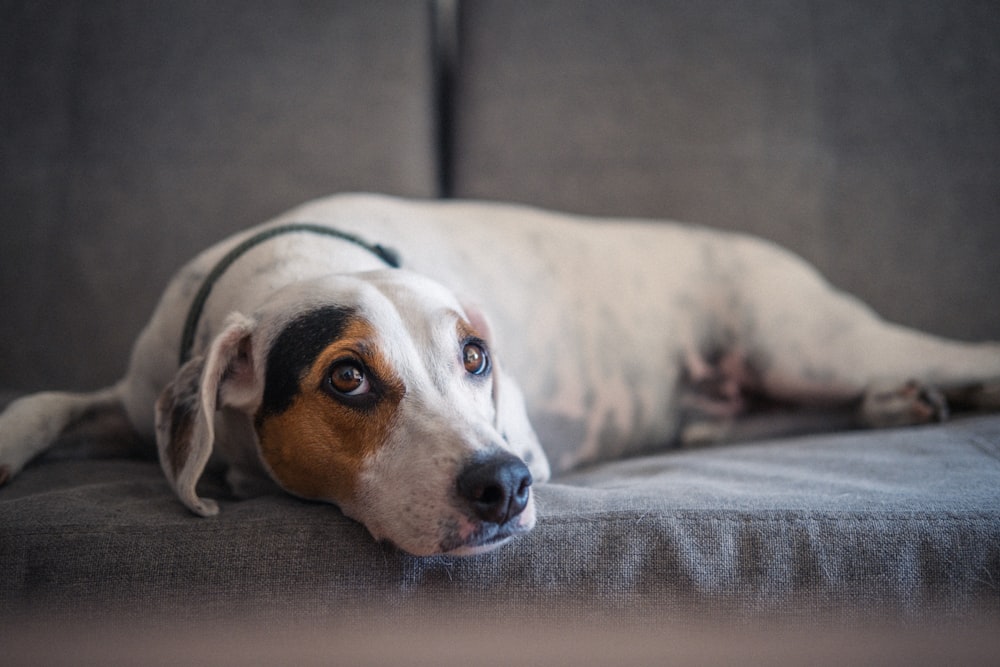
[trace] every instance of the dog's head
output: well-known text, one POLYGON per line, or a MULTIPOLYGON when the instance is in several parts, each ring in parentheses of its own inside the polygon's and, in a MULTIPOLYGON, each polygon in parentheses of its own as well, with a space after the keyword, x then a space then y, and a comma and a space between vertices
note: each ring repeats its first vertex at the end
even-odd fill
POLYGON ((519 388, 504 372, 491 343, 491 328, 479 309, 464 303, 442 286, 416 274, 395 270, 329 277, 285 288, 250 317, 234 314, 206 352, 185 364, 157 403, 157 438, 162 466, 182 502, 204 516, 218 512, 215 502, 199 497, 194 489, 212 452, 222 414, 244 424, 245 439, 254 441, 260 462, 276 483, 296 496, 336 503, 345 513, 365 525, 375 538, 388 541, 413 555, 470 554, 486 551, 532 528, 536 520, 531 483, 548 478, 548 464, 529 423, 519 388))

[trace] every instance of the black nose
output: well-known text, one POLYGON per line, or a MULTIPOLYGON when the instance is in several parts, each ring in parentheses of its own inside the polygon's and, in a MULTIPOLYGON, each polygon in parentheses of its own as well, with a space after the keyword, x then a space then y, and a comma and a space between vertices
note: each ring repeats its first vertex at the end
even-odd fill
POLYGON ((528 501, 532 482, 531 474, 522 460, 508 453, 500 453, 476 460, 467 465, 459 475, 457 483, 459 496, 467 502, 475 515, 481 520, 498 524, 503 524, 523 511, 528 501))

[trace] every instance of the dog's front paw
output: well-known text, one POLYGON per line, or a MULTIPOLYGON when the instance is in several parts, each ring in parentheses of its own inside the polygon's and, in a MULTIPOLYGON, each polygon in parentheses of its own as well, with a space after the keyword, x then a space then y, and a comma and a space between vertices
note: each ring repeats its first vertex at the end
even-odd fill
POLYGON ((890 428, 944 421, 949 417, 948 404, 943 393, 933 387, 912 380, 902 385, 874 386, 866 392, 860 410, 860 418, 863 425, 872 428, 890 428))

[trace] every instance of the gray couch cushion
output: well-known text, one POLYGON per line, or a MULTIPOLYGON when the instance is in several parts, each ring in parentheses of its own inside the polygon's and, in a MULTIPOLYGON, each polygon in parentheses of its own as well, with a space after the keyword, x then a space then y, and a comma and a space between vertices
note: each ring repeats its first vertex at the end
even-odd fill
POLYGON ((0 1, 0 172, 0 216, 5 228, 0 250, 0 288, 4 309, 0 330, 0 387, 30 390, 52 387, 90 389, 115 381, 124 370, 130 345, 151 311, 168 278, 185 261, 212 242, 311 198, 340 190, 364 189, 419 196, 436 195, 430 6, 402 0, 308 2, 107 0, 39 2, 0 1))
POLYGON ((657 0, 616 3, 612 11, 603 0, 479 0, 462 4, 455 111, 454 186, 456 196, 520 201, 588 213, 666 217, 749 231, 772 238, 804 255, 840 286, 862 297, 891 319, 950 336, 1000 339, 1000 310, 994 307, 1000 271, 995 252, 1000 245, 1000 127, 996 113, 1000 98, 1000 15, 990 3, 968 0, 945 3, 752 0, 748 2, 657 0))
MULTIPOLYGON (((535 532, 492 553, 475 558, 410 558, 373 542, 364 529, 332 507, 279 496, 224 502, 219 517, 194 518, 173 498, 154 463, 131 461, 50 462, 33 466, 0 493, 0 612, 41 606, 47 610, 164 614, 183 609, 206 617, 328 615, 356 606, 394 609, 415 604, 471 605, 494 614, 572 608, 575 613, 637 618, 655 613, 664 622, 696 614, 799 615, 868 614, 884 618, 963 618, 981 610, 1000 611, 1000 417, 965 419, 943 427, 814 437, 664 454, 612 463, 572 474, 537 489, 540 520, 535 532)), ((209 481, 206 493, 222 493, 217 481, 209 481)))

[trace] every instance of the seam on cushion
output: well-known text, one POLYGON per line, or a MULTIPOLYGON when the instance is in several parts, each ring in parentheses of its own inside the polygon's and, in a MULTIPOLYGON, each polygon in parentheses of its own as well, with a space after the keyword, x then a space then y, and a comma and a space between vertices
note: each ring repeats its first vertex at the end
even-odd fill
POLYGON ((595 524, 606 522, 618 522, 639 524, 651 520, 666 520, 688 524, 718 523, 773 524, 811 522, 821 522, 833 524, 886 523, 901 525, 914 523, 927 524, 958 524, 967 525, 980 523, 1000 529, 1000 513, 981 512, 969 513, 923 513, 869 514, 861 513, 843 514, 813 513, 789 514, 782 516, 756 516, 749 514, 726 516, 697 516, 690 514, 680 514, 645 512, 640 516, 625 513, 591 516, 539 517, 538 526, 546 525, 595 524))
MULTIPOLYGON (((191 516, 193 523, 187 526, 176 523, 166 523, 153 525, 123 524, 113 524, 65 523, 53 522, 44 524, 44 529, 38 529, 33 526, 22 529, 19 525, 5 526, 0 523, 0 531, 5 535, 50 535, 56 530, 61 534, 85 535, 112 530, 120 530, 136 533, 162 534, 164 530, 173 529, 186 533, 217 533, 222 529, 229 528, 241 530, 253 527, 266 527, 273 523, 278 525, 283 529, 315 529, 321 524, 314 520, 305 521, 283 520, 252 519, 238 522, 225 523, 221 526, 214 520, 191 516)), ((350 527, 360 527, 361 524, 344 517, 339 520, 322 519, 323 528, 350 527)))
MULTIPOLYGON (((854 515, 800 514, 784 516, 757 517, 748 515, 727 517, 702 517, 696 516, 646 513, 639 517, 624 514, 584 517, 540 518, 537 526, 580 525, 598 525, 603 523, 632 524, 636 525, 653 520, 665 520, 686 525, 719 524, 796 524, 806 522, 819 522, 831 524, 869 524, 874 523, 902 525, 913 523, 926 524, 960 524, 964 527, 979 526, 993 527, 1000 531, 1000 514, 981 513, 971 514, 931 515, 916 513, 899 516, 875 515, 854 515)), ((61 535, 89 535, 107 530, 106 526, 51 524, 44 530, 4 530, 5 535, 16 536, 51 535, 56 528, 61 535)), ((161 534, 165 526, 118 526, 118 528, 127 528, 130 533, 161 534)), ((183 529, 188 533, 218 533, 220 528, 214 524, 183 529)), ((313 528, 317 525, 313 522, 296 523, 281 521, 282 528, 313 528)), ((349 524, 345 522, 343 526, 360 526, 360 524, 349 524)))

